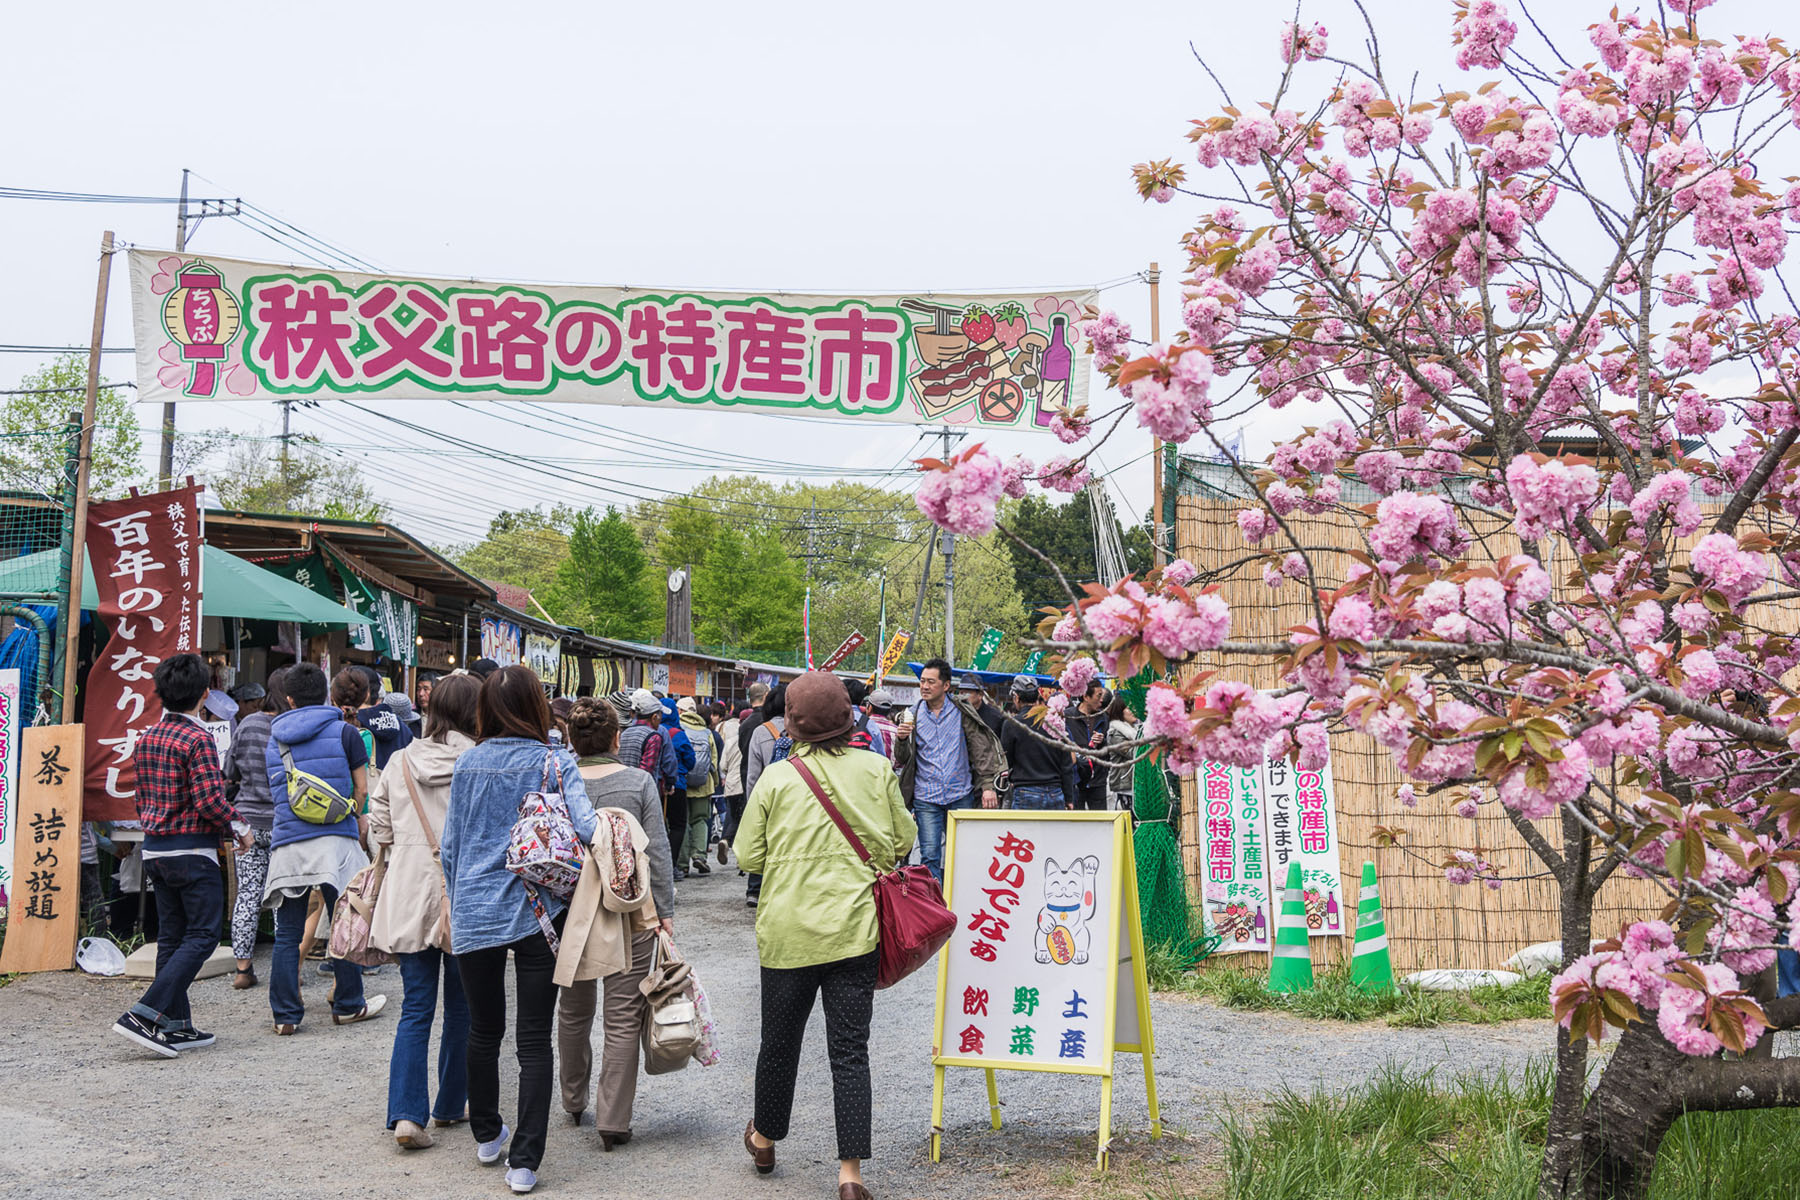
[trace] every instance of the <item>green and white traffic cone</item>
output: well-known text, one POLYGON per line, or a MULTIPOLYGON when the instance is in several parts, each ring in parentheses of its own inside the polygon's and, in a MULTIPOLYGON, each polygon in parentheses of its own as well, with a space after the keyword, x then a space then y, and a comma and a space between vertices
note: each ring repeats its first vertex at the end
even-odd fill
POLYGON ((1271 993, 1309 991, 1314 985, 1314 981, 1300 865, 1296 862, 1291 864, 1277 919, 1277 931, 1272 953, 1268 988, 1271 993))
POLYGON ((1351 973, 1352 983, 1365 991, 1373 993, 1391 991, 1394 987, 1394 979, 1374 863, 1366 861, 1363 865, 1351 973))

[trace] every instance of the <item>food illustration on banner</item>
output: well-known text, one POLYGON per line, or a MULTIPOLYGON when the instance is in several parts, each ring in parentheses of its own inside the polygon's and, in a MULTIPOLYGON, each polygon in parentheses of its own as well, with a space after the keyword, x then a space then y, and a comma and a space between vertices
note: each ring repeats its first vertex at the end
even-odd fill
POLYGON ((1097 901, 1095 886, 1100 864, 1096 856, 1084 856, 1063 869, 1053 858, 1044 860, 1044 903, 1039 912, 1035 949, 1037 962, 1061 965, 1086 963, 1090 958, 1091 936, 1088 924, 1095 913, 1097 901))
POLYGON ((911 336, 919 365, 908 381, 916 408, 929 419, 941 419, 974 402, 976 415, 984 422, 1012 425, 1031 407, 1037 427, 1048 426, 1056 413, 1068 407, 1074 360, 1069 328, 1072 313, 1027 314, 1022 304, 1013 301, 995 305, 971 304, 957 309, 925 299, 905 299, 901 306, 929 319, 914 326, 911 336))

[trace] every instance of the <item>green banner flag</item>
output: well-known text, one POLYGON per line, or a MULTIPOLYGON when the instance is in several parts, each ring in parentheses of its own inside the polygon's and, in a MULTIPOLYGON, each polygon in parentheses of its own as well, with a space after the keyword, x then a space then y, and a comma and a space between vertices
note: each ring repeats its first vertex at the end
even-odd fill
POLYGON ((1046 655, 1045 650, 1035 650, 1027 659, 1022 668, 1022 674, 1034 674, 1038 672, 1041 664, 1046 655))
POLYGON ((984 631, 971 665, 971 669, 981 671, 986 670, 993 659, 1004 637, 1003 631, 989 626, 984 631))
POLYGON ((341 562, 334 563, 344 594, 343 605, 377 622, 367 626, 351 626, 348 631, 349 646, 358 650, 374 652, 378 657, 392 657, 388 637, 379 620, 380 611, 378 598, 374 589, 341 562))

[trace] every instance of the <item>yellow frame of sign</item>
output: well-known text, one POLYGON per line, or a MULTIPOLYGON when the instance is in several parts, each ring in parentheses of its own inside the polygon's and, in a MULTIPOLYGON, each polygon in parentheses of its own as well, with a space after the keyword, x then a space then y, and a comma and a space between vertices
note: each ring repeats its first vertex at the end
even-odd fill
MULTIPOLYGON (((1142 1058, 1153 1141, 1162 1137, 1162 1126, 1153 1068, 1155 1047, 1150 1015, 1150 998, 1136 879, 1135 853, 1128 812, 1050 812, 969 809, 949 811, 945 840, 944 894, 951 895, 955 868, 956 824, 963 821, 1045 820, 1111 824, 1113 828, 1113 862, 1118 865, 1111 888, 1112 910, 1126 916, 1138 1028, 1137 1043, 1121 1043, 1115 1039, 1121 945, 1118 920, 1109 922, 1107 952, 1114 969, 1108 972, 1103 1020, 1105 1042, 1100 1065, 1064 1067, 1046 1063, 1008 1063, 940 1053, 942 1046, 933 1045, 934 1076, 931 1135, 931 1161, 941 1161, 946 1069, 952 1067, 978 1068, 985 1072, 992 1130, 1002 1128, 996 1070, 1039 1071, 1099 1076, 1101 1087, 1097 1164, 1102 1170, 1109 1166, 1115 1053, 1136 1053, 1142 1058)), ((933 1030, 934 1042, 943 1028, 949 969, 949 947, 940 953, 933 1030)))

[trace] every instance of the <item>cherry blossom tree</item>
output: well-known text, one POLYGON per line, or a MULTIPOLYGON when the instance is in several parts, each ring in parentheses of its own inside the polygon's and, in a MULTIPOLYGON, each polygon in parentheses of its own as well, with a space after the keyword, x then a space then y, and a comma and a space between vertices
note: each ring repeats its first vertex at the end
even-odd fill
MULTIPOLYGON (((1111 411, 1075 414, 1063 439, 1092 447, 1133 424, 1212 452, 1220 414, 1302 405, 1305 429, 1243 478, 1257 496, 1237 515, 1244 542, 1272 587, 1306 588, 1313 619, 1281 642, 1236 639, 1216 581, 1236 565, 1176 562, 1146 577, 1081 591, 1041 632, 1066 657, 1065 692, 1047 704, 1049 732, 1095 670, 1169 672, 1150 689, 1140 747, 1185 774, 1207 759, 1248 766, 1275 754, 1320 764, 1337 729, 1373 737, 1409 779, 1395 804, 1497 805, 1560 888, 1563 964, 1553 983, 1557 1074, 1541 1195, 1642 1196, 1662 1137, 1683 1112, 1800 1104, 1800 1060, 1767 1058, 1771 1030, 1800 1027, 1800 998, 1774 999, 1772 962, 1793 935, 1800 854, 1800 646, 1781 620, 1800 593, 1800 318, 1781 269, 1800 187, 1783 188, 1800 113, 1800 62, 1777 37, 1724 32, 1708 0, 1674 0, 1633 13, 1596 6, 1587 46, 1554 46, 1519 0, 1459 0, 1442 14, 1457 85, 1442 92, 1388 72, 1368 13, 1356 57, 1338 57, 1347 38, 1295 20, 1280 29, 1268 101, 1199 115, 1189 131, 1195 167, 1165 159, 1135 169, 1140 195, 1194 202, 1180 334, 1146 347, 1114 313, 1098 313, 1083 330, 1116 391, 1111 411), (1596 890, 1617 872, 1650 880, 1665 902, 1618 930, 1592 928, 1596 890), (1306 522, 1327 513, 1355 518, 1363 541, 1347 580, 1322 581, 1306 522), (1205 669, 1218 654, 1270 656, 1284 684, 1264 691, 1205 669), (1589 1088, 1588 1047, 1609 1035, 1619 1043, 1589 1088), (1377 498, 1350 505, 1349 481, 1377 498)), ((985 533, 1000 497, 1081 477, 1086 452, 1040 467, 977 450, 927 469, 919 506, 947 529, 985 533)), ((1452 882, 1501 882, 1474 846, 1444 864, 1452 882)))

